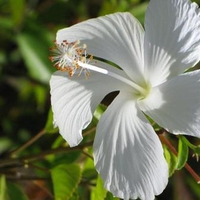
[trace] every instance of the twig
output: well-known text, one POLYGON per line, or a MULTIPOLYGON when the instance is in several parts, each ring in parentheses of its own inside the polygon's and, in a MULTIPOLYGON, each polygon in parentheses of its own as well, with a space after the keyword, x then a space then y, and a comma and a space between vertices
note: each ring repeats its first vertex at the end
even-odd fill
MULTIPOLYGON (((162 143, 164 144, 177 156, 178 154, 176 150, 171 144, 164 136, 165 131, 163 134, 159 134, 159 137, 162 143)), ((200 184, 200 178, 198 174, 192 169, 188 163, 187 164, 186 162, 185 167, 187 170, 193 177, 198 184, 200 184)))
POLYGON ((25 175, 27 176, 23 175, 19 176, 15 175, 6 175, 6 178, 9 180, 21 181, 28 180, 47 180, 51 178, 47 178, 45 177, 46 178, 35 176, 31 176, 25 175))
POLYGON ((10 157, 16 157, 16 155, 31 145, 46 133, 45 129, 43 129, 32 138, 27 142, 18 148, 14 150, 10 153, 10 157))
POLYGON ((93 157, 87 152, 83 150, 82 149, 82 153, 85 154, 85 155, 93 160, 93 157))
POLYGON ((91 133, 96 130, 96 126, 94 127, 93 127, 90 129, 84 132, 83 131, 83 136, 89 135, 91 133))
MULTIPOLYGON (((32 138, 27 142, 18 148, 14 150, 10 153, 10 157, 14 157, 13 158, 17 156, 18 152, 19 153, 31 145, 35 142, 47 132, 45 131, 47 130, 43 129, 39 132, 32 138)), ((92 128, 88 130, 83 133, 83 136, 85 136, 91 133, 96 130, 96 127, 92 127, 92 128)))
POLYGON ((47 150, 37 154, 25 156, 20 158, 13 158, 1 159, 0 164, 0 168, 5 167, 12 165, 23 165, 30 162, 43 159, 47 156, 49 155, 61 153, 66 152, 81 150, 84 148, 92 145, 93 141, 85 143, 82 143, 84 144, 72 148, 70 147, 59 147, 61 148, 47 150))

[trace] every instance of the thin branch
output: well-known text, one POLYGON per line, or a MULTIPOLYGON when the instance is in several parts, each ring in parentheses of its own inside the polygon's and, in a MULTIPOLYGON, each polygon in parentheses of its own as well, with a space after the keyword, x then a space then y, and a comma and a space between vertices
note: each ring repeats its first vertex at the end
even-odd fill
POLYGON ((93 141, 85 143, 82 143, 84 144, 72 148, 70 147, 59 147, 61 148, 47 150, 37 154, 25 156, 20 158, 13 158, 1 159, 0 164, 0 168, 9 166, 14 165, 23 165, 33 161, 44 159, 45 157, 49 155, 61 153, 73 151, 82 150, 84 148, 92 145, 93 141))
POLYGON ((45 129, 43 129, 32 138, 27 142, 18 148, 14 150, 10 153, 10 157, 14 157, 12 158, 16 157, 16 155, 31 145, 46 133, 45 129))
POLYGON ((89 135, 90 134, 96 130, 96 126, 94 127, 93 127, 90 129, 84 132, 83 131, 83 136, 89 135))
MULTIPOLYGON (((18 152, 19 153, 31 145, 44 135, 46 132, 46 131, 47 130, 43 129, 39 132, 32 138, 27 142, 18 148, 14 150, 11 152, 9 157, 13 157, 13 158, 17 156, 18 152)), ((92 127, 92 128, 84 132, 83 131, 83 136, 85 136, 91 133, 96 130, 96 127, 92 127)))
POLYGON ((82 153, 85 154, 85 155, 93 160, 93 157, 87 152, 83 150, 82 149, 82 153))
POLYGON ((34 181, 34 184, 42 190, 50 197, 53 199, 54 199, 54 196, 53 195, 47 188, 40 184, 39 183, 38 181, 34 181))
POLYGON ((50 173, 50 170, 46 168, 32 164, 32 163, 29 162, 25 164, 27 167, 27 168, 32 167, 30 168, 34 168, 47 173, 50 173))
MULTIPOLYGON (((176 150, 172 145, 165 137, 164 134, 166 132, 163 132, 163 134, 159 134, 159 137, 162 143, 164 144, 177 156, 178 154, 176 150)), ((198 184, 200 184, 200 178, 198 174, 192 169, 188 163, 187 164, 186 162, 185 167, 187 170, 193 177, 198 184)))
POLYGON ((47 178, 45 177, 46 178, 36 176, 32 176, 24 175, 20 176, 14 175, 6 175, 6 178, 9 180, 21 181, 28 180, 45 180, 45 181, 49 179, 51 178, 47 178))

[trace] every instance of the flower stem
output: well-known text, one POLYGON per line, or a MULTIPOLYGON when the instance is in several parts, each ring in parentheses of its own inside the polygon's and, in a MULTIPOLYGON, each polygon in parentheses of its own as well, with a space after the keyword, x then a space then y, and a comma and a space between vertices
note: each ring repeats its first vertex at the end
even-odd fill
MULTIPOLYGON (((164 144, 177 156, 178 154, 176 150, 172 145, 165 137, 164 134, 166 132, 163 132, 163 134, 159 134, 159 137, 162 143, 164 144)), ((188 163, 186 163, 185 166, 186 170, 190 173, 197 183, 200 184, 200 178, 198 174, 192 169, 188 163)))

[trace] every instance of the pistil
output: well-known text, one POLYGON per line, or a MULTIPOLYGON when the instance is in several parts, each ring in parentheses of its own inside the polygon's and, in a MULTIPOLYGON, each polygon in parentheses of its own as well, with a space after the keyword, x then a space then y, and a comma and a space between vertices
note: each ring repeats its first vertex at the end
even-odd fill
POLYGON ((69 43, 65 40, 60 44, 55 43, 55 47, 50 49, 54 55, 50 57, 50 61, 54 62, 54 65, 58 70, 63 71, 67 71, 69 75, 69 76, 73 76, 78 69, 80 71, 79 74, 80 75, 82 71, 85 71, 85 75, 89 77, 89 70, 104 74, 114 78, 132 87, 135 91, 139 99, 144 98, 148 95, 148 90, 145 88, 126 78, 115 73, 99 67, 90 64, 88 63, 92 60, 92 56, 88 56, 86 50, 87 46, 85 44, 81 46, 79 41, 71 43, 69 43))
POLYGON ((119 75, 115 73, 99 67, 78 61, 78 63, 77 63, 79 66, 84 68, 87 69, 100 73, 104 74, 119 80, 120 81, 129 85, 137 91, 137 93, 138 93, 142 96, 146 96, 147 94, 147 93, 146 89, 145 89, 139 85, 128 79, 124 78, 124 77, 119 75))

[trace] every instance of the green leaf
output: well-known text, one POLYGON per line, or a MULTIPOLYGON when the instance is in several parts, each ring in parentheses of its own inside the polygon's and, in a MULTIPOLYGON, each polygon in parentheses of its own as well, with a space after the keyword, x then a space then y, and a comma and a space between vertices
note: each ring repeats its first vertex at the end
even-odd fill
POLYGON ((72 197, 69 198, 69 200, 79 200, 80 198, 77 192, 74 192, 72 197))
POLYGON ((188 185, 190 189, 192 194, 194 194, 194 199, 199 199, 200 199, 200 193, 199 184, 197 184, 197 183, 193 178, 192 176, 188 176, 186 180, 184 180, 185 184, 187 184, 187 187, 188 185), (196 198, 195 197, 196 195, 196 198))
POLYGON ((196 145, 194 149, 193 149, 195 153, 195 154, 200 155, 200 145, 197 146, 196 145))
POLYGON ((179 137, 178 148, 177 164, 176 169, 177 167, 177 171, 178 170, 182 169, 185 165, 186 161, 187 163, 188 155, 188 146, 182 139, 182 137, 179 137))
POLYGON ((58 129, 56 128, 54 128, 53 123, 53 113, 51 108, 50 108, 47 119, 45 127, 45 129, 47 133, 54 133, 58 132, 58 129))
POLYGON ((114 196, 109 192, 107 192, 107 196, 106 196, 105 200, 118 200, 120 199, 116 197, 112 197, 114 196))
POLYGON ((181 137, 182 142, 184 142, 187 146, 193 150, 195 154, 200 155, 200 145, 194 146, 196 145, 194 145, 187 140, 185 136, 179 136, 180 139, 181 137))
MULTIPOLYGON (((94 166, 94 162, 91 158, 87 157, 84 164, 83 168, 83 172, 82 175, 85 179, 89 180, 96 179, 98 175, 96 170, 94 166)), ((91 149, 88 151, 91 151, 92 147, 91 149)))
POLYGON ((21 24, 23 19, 24 19, 25 3, 27 1, 23 0, 9 0, 11 13, 14 24, 16 24, 18 26, 21 24))
POLYGON ((169 170, 169 177, 172 176, 176 169, 177 163, 177 157, 164 145, 163 144, 164 154, 165 158, 168 164, 169 170))
POLYGON ((53 183, 53 187, 55 196, 55 200, 67 200, 71 198, 78 185, 81 179, 81 170, 78 164, 63 164, 57 166, 51 170, 51 174, 53 183))
POLYGON ((45 103, 45 102, 48 90, 47 92, 46 88, 39 85, 38 85, 34 87, 34 91, 33 91, 35 95, 35 97, 37 101, 37 103, 40 109, 42 109, 46 106, 44 105, 45 103))
POLYGON ((92 189, 91 196, 91 200, 101 200, 105 198, 107 193, 107 190, 104 188, 103 183, 103 182, 100 176, 98 176, 96 184, 96 187, 92 189))
POLYGON ((52 167, 57 166, 63 164, 69 164, 74 162, 81 154, 81 152, 79 151, 72 151, 72 152, 60 154, 58 155, 54 155, 56 156, 52 159, 51 164, 52 162, 52 167))
POLYGON ((0 200, 6 200, 7 199, 6 194, 6 180, 5 175, 1 175, 0 178, 0 200))
POLYGON ((22 189, 17 185, 13 183, 8 183, 7 186, 7 190, 9 198, 9 200, 28 200, 28 198, 24 193, 22 189))
POLYGON ((106 107, 104 105, 100 104, 96 109, 94 113, 94 118, 98 120, 99 122, 99 120, 106 109, 106 107))
POLYGON ((145 14, 148 4, 148 2, 144 2, 144 3, 137 5, 139 6, 134 6, 133 9, 130 10, 130 11, 134 16, 135 17, 142 23, 144 23, 145 14))
POLYGON ((9 18, 2 15, 0 19, 0 22, 1 32, 6 32, 7 34, 6 30, 7 31, 13 28, 13 23, 12 19, 9 18))
POLYGON ((2 137, 0 137, 0 154, 9 149, 12 145, 12 140, 11 142, 10 138, 2 137))
POLYGON ((17 40, 19 47, 21 53, 28 69, 31 76, 35 79, 39 81, 44 83, 48 83, 50 79, 51 73, 51 68, 52 66, 49 60, 48 59, 48 50, 45 46, 41 45, 41 41, 34 35, 30 33, 22 33, 17 36, 17 40))

